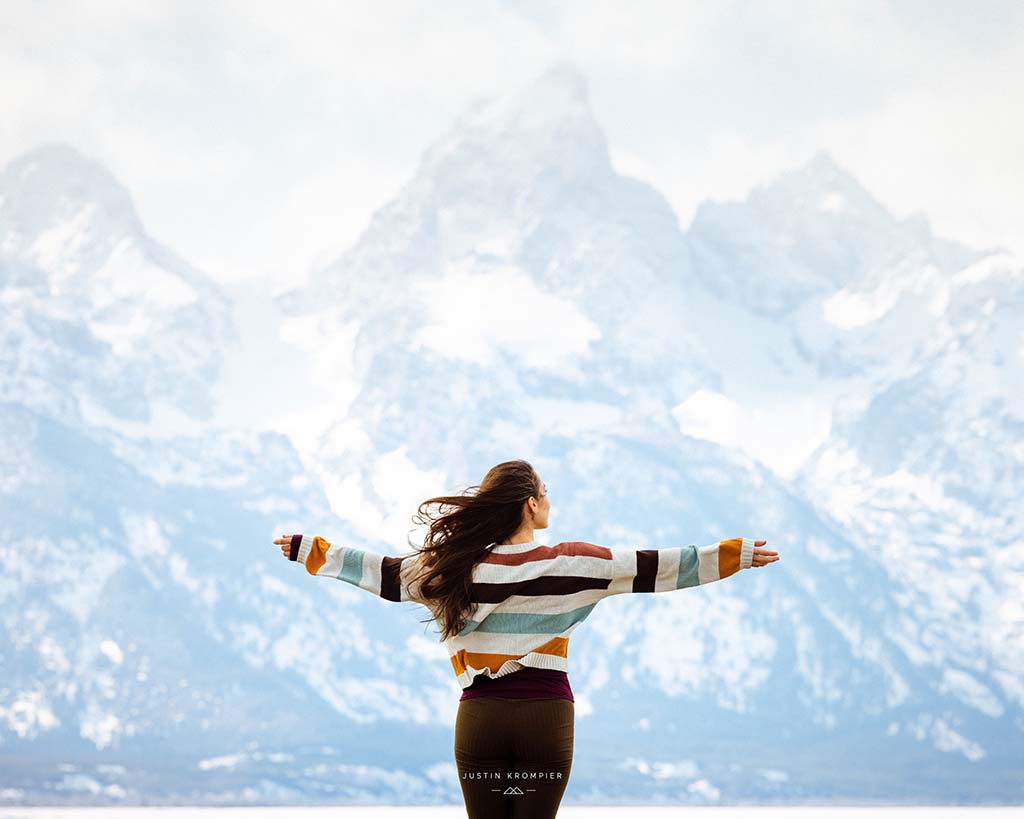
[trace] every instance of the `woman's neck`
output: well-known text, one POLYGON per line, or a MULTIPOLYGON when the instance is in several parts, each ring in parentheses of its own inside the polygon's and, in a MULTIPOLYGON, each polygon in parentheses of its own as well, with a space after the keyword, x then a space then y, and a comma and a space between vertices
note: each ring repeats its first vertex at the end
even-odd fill
POLYGON ((499 545, 514 545, 534 542, 534 534, 531 530, 529 533, 518 533, 509 538, 508 540, 500 543, 499 545))

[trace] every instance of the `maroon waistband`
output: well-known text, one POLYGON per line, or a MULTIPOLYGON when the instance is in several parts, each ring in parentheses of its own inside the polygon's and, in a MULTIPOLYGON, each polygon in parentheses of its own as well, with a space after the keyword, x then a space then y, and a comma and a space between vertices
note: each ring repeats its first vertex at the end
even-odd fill
POLYGON ((476 676, 471 685, 463 690, 460 701, 475 697, 534 698, 560 698, 574 701, 567 673, 563 671, 525 666, 519 670, 499 678, 492 678, 485 675, 476 676))

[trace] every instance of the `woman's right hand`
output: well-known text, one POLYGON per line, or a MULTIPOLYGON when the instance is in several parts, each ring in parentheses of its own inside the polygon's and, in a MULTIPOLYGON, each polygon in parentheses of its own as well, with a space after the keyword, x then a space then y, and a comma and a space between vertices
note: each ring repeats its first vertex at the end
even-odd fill
POLYGON ((753 552, 752 567, 760 567, 779 560, 778 552, 762 549, 756 547, 763 546, 767 540, 758 540, 753 543, 755 547, 753 552))
POLYGON ((292 535, 282 535, 273 541, 273 542, 281 547, 281 551, 284 557, 290 560, 290 554, 292 535))

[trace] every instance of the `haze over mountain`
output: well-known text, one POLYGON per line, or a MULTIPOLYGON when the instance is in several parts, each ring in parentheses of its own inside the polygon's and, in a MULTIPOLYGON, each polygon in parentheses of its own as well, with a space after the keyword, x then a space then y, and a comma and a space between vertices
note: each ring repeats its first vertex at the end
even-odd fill
MULTIPOLYGON (((0 759, 9 801, 293 801, 460 801, 450 744, 459 687, 422 606, 388 604, 348 585, 314 580, 267 545, 277 531, 307 531, 390 555, 407 552, 410 517, 420 499, 474 483, 494 462, 524 456, 539 469, 553 498, 551 528, 537 538, 656 548, 749 534, 780 550, 780 564, 674 594, 620 596, 602 604, 574 634, 569 657, 577 711, 576 756, 566 801, 665 801, 715 804, 754 798, 1020 799, 1024 652, 1019 495, 1024 482, 1020 403, 1022 267, 1017 259, 934 236, 924 215, 898 221, 825 152, 755 189, 744 202, 705 203, 685 231, 659 191, 614 170, 582 76, 559 64, 511 96, 477 101, 424 153, 416 173, 347 251, 272 302, 312 373, 351 369, 354 394, 297 439, 272 431, 233 430, 213 421, 226 347, 238 339, 231 297, 145 233, 121 184, 69 145, 45 145, 9 163, 0 179, 0 301, 3 305, 3 523, 0 650, 6 679, 0 690, 0 759)), ((280 400, 301 406, 308 396, 284 392, 280 400)))

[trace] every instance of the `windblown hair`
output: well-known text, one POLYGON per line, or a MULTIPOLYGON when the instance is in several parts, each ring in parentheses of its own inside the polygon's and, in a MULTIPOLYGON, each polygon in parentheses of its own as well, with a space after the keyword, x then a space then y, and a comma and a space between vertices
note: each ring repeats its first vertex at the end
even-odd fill
POLYGON ((423 547, 417 549, 422 567, 417 577, 421 596, 427 600, 434 617, 419 622, 438 621, 441 627, 441 642, 462 632, 474 607, 470 594, 474 566, 486 557, 492 544, 503 542, 517 531, 523 522, 524 504, 529 498, 542 496, 542 484, 531 464, 523 460, 512 460, 492 466, 479 485, 470 486, 460 494, 434 497, 422 502, 413 518, 416 523, 430 525, 423 547), (438 506, 438 516, 431 516, 427 510, 434 505, 438 506))

